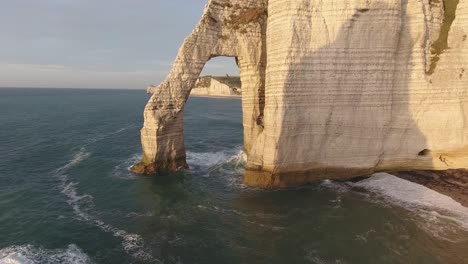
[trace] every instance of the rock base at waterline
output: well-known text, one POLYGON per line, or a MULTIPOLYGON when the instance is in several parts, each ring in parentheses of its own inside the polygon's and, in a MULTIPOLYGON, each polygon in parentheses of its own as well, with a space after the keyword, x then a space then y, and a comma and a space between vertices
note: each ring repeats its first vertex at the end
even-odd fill
POLYGON ((353 168, 355 169, 343 168, 335 168, 333 169, 329 168, 325 169, 317 168, 316 169, 301 171, 300 170, 294 171, 272 172, 247 169, 244 175, 244 184, 248 186, 254 187, 271 189, 278 188, 296 187, 314 183, 324 180, 338 180, 340 181, 351 180, 364 175, 370 175, 375 172, 369 169, 353 168))
POLYGON ((177 161, 168 162, 162 163, 157 163, 159 164, 154 163, 146 164, 142 162, 140 162, 131 167, 130 170, 134 173, 144 175, 154 175, 163 172, 176 172, 188 169, 189 167, 186 162, 185 158, 177 161))

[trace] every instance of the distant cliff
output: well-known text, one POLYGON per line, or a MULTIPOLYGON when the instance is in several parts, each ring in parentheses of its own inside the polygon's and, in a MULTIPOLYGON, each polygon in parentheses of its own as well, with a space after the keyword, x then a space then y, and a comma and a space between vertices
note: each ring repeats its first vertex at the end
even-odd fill
POLYGON ((181 47, 172 69, 166 80, 160 84, 145 108, 145 122, 141 134, 144 159, 132 170, 148 174, 163 170, 179 170, 187 167, 183 131, 183 112, 185 103, 206 63, 213 57, 221 56, 236 57, 242 82, 242 99, 244 138, 244 150, 247 155, 245 184, 266 187, 280 187, 303 184, 323 179, 346 179, 381 171, 468 169, 468 1, 450 0, 435 1, 423 0, 350 0, 328 1, 294 0, 209 0, 199 23, 181 47))
MULTIPOLYGON (((241 81, 240 77, 236 76, 205 76, 198 78, 194 86, 191 91, 190 96, 210 97, 240 97, 242 94, 241 81)), ((147 93, 151 94, 155 93, 157 88, 157 87, 152 85, 147 88, 147 93)))
POLYGON ((240 77, 236 77, 226 76, 225 77, 219 76, 205 76, 199 78, 191 92, 190 96, 199 96, 222 97, 238 97, 242 95, 241 84, 240 77))

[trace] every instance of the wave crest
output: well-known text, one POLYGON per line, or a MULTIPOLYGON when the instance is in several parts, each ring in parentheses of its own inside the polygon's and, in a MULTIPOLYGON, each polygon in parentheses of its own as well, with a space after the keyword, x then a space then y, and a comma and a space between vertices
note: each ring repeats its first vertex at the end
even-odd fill
POLYGON ((49 250, 35 247, 31 245, 15 246, 8 247, 0 250, 0 263, 5 264, 32 264, 36 263, 51 264, 81 264, 92 263, 91 259, 79 248, 76 245, 72 244, 65 249, 53 250, 49 250))
POLYGON ((246 155, 239 147, 231 150, 216 152, 204 152, 206 153, 187 152, 187 161, 192 170, 196 171, 206 177, 218 181, 218 180, 222 182, 222 184, 230 188, 246 188, 242 183, 242 176, 245 170, 246 155))
POLYGON ((245 155, 243 151, 239 148, 235 148, 234 150, 229 150, 214 152, 195 152, 187 151, 187 163, 191 166, 198 168, 207 168, 227 163, 234 163, 240 165, 245 162, 245 155))
POLYGON ((468 232, 468 209, 450 197, 437 192, 422 185, 408 181, 386 173, 377 173, 371 177, 353 184, 353 187, 363 188, 375 194, 381 195, 385 200, 416 213, 417 217, 422 218, 422 221, 417 221, 423 229, 435 236, 445 240, 454 241, 453 238, 458 236, 458 230, 461 227, 468 232))

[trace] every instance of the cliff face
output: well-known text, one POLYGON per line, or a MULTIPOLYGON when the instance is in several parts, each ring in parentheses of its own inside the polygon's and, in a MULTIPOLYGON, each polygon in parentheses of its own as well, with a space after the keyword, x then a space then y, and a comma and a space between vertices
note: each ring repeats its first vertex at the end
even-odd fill
POLYGON ((199 78, 196 83, 195 87, 191 91, 190 95, 195 96, 201 96, 224 97, 239 97, 241 94, 241 83, 239 77, 229 77, 205 76, 199 78))
POLYGON ((463 39, 468 26, 466 3, 456 5, 455 1, 445 1, 445 8, 442 1, 402 1, 398 0, 376 1, 292 1, 270 0, 267 39, 268 62, 266 80, 265 129, 261 135, 265 142, 257 162, 248 166, 254 173, 257 169, 266 172, 263 177, 248 173, 246 180, 249 184, 282 186, 312 181, 318 177, 339 178, 370 174, 377 171, 388 171, 406 169, 443 169, 464 167, 468 165, 466 149, 468 133, 465 123, 468 81, 462 74, 468 63, 466 43, 463 39), (448 43, 445 50, 437 50, 436 43, 445 34, 448 43), (452 13, 455 8, 457 13, 455 21, 452 13), (448 27, 449 20, 454 22, 448 27))
MULTIPOLYGON (((242 93, 242 90, 240 77, 222 76, 204 76, 197 79, 194 86, 191 90, 190 95, 195 96, 220 97, 240 97, 242 93)), ((154 94, 158 88, 157 86, 151 85, 147 89, 147 94, 154 94)))
POLYGON ((455 0, 436 1, 424 0, 333 0, 329 1, 291 0, 249 1, 219 1, 209 1, 202 19, 196 29, 183 45, 168 79, 160 85, 145 109, 145 124, 142 130, 143 160, 134 170, 149 173, 161 169, 176 169, 186 167, 183 143, 182 118, 183 106, 190 90, 207 60, 214 56, 234 56, 238 59, 243 86, 244 146, 247 157, 246 183, 254 186, 277 187, 302 184, 325 178, 344 179, 380 171, 414 170, 419 169, 442 170, 468 167, 468 78, 465 72, 468 67, 468 2, 455 0))

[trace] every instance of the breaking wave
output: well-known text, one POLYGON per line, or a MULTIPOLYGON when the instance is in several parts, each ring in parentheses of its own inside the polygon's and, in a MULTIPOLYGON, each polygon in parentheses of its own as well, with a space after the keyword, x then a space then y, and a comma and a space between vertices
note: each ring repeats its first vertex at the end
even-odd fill
POLYGON ((201 152, 203 153, 187 151, 187 163, 191 166, 198 168, 207 168, 228 163, 234 163, 238 165, 242 165, 245 160, 245 155, 243 151, 239 148, 235 148, 234 150, 228 150, 216 152, 201 152))
POLYGON ((428 232, 440 238, 453 241, 453 237, 456 237, 461 227, 468 232, 468 209, 457 202, 450 197, 437 192, 422 185, 411 182, 386 173, 378 173, 367 179, 352 184, 354 187, 363 188, 382 197, 386 200, 410 210, 423 221, 415 221, 421 223, 421 227, 428 232))
POLYGON ((36 263, 47 264, 81 264, 92 263, 91 259, 79 248, 75 245, 71 244, 66 249, 50 250, 35 247, 31 245, 15 246, 0 249, 0 263, 5 264, 32 264, 36 263))
POLYGON ((142 156, 141 154, 135 154, 115 167, 112 173, 113 176, 121 179, 128 180, 133 180, 138 178, 139 177, 130 171, 131 167, 137 163, 141 160, 142 156))
POLYGON ((245 153, 239 148, 234 148, 236 149, 217 152, 207 152, 201 153, 191 152, 187 152, 187 161, 191 169, 207 178, 212 178, 217 181, 220 180, 228 187, 241 188, 246 188, 242 183, 242 176, 245 170, 245 159, 246 161, 245 153))
MULTIPOLYGON (((227 180, 230 185, 241 185, 241 180, 239 176, 243 174, 246 157, 244 152, 240 148, 234 148, 234 149, 215 152, 197 152, 187 151, 186 155, 187 162, 190 168, 189 171, 200 173, 205 177, 209 177, 215 174, 221 179, 227 180)), ((133 155, 116 166, 112 172, 112 176, 118 178, 126 180, 131 180, 138 179, 138 176, 131 172, 130 168, 141 160, 142 155, 139 153, 133 155)))
MULTIPOLYGON (((190 168, 194 168, 198 170, 203 169, 211 168, 220 165, 231 163, 235 165, 243 166, 245 161, 245 155, 240 147, 232 150, 227 150, 215 152, 198 152, 186 151, 186 158, 188 165, 189 163, 190 168)), ((128 175, 122 175, 122 172, 129 172, 131 167, 136 163, 140 161, 143 156, 139 153, 138 153, 125 160, 114 168, 114 174, 118 177, 122 176, 127 179, 128 175)))
POLYGON ((67 171, 89 157, 89 153, 85 151, 85 148, 81 148, 70 161, 70 162, 56 170, 56 174, 59 180, 59 187, 61 191, 67 198, 67 202, 73 210, 79 220, 90 222, 103 231, 113 234, 113 236, 122 239, 122 245, 125 251, 132 256, 140 260, 146 261, 159 262, 157 259, 155 259, 145 251, 144 241, 140 235, 129 233, 127 231, 116 228, 91 215, 88 211, 93 207, 93 197, 88 194, 79 195, 77 189, 78 183, 70 181, 67 171))
POLYGON ((322 187, 332 189, 339 193, 342 193, 350 191, 352 187, 352 184, 348 182, 338 182, 330 180, 323 180, 319 185, 319 187, 322 187))

